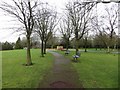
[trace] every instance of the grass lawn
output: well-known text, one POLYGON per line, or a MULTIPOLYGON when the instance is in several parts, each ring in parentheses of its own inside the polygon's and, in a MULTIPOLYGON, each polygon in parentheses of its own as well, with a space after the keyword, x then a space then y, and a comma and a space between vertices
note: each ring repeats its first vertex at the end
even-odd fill
MULTIPOLYGON (((80 61, 78 62, 72 62, 72 63, 74 67, 77 71, 79 75, 79 81, 82 82, 83 86, 86 88, 118 88, 118 56, 116 53, 115 57, 113 54, 99 53, 92 53, 88 52, 90 53, 81 52, 81 56, 78 60, 80 61)), ((65 56, 65 57, 70 59, 70 60, 74 59, 71 57, 73 56, 75 52, 73 51, 71 51, 70 54, 65 56)), ((64 51, 58 51, 59 53, 64 54, 64 51)))
POLYGON ((2 83, 2 87, 5 88, 36 88, 41 80, 42 80, 44 75, 53 65, 53 57, 50 53, 46 53, 48 54, 43 58, 44 57, 40 57, 40 50, 38 49, 32 49, 31 51, 32 57, 32 61, 34 65, 30 66, 25 66, 21 65, 26 63, 26 50, 19 50, 7 51, 3 51, 2 54, 2 81, 3 81, 2 83))

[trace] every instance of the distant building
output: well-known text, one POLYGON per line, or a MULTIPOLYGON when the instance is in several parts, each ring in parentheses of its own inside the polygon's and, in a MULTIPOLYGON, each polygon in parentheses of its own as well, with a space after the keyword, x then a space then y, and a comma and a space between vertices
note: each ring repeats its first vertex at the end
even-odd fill
POLYGON ((63 50, 63 46, 57 46, 57 50, 63 50))

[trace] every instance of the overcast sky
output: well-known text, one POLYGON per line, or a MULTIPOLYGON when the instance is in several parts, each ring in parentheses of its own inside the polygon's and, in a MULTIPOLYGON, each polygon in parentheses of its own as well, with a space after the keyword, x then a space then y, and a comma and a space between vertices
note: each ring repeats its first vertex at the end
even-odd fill
MULTIPOLYGON (((4 15, 4 13, 0 8, 0 42, 4 42, 7 41, 11 42, 15 42, 19 36, 19 33, 12 33, 15 31, 11 29, 7 29, 10 28, 17 26, 16 25, 16 23, 12 20, 14 19, 7 15, 4 15)), ((67 1, 68 0, 59 0, 59 3, 58 0, 42 0, 43 3, 44 1, 49 3, 51 5, 56 8, 59 13, 61 13, 64 6, 67 1)), ((10 0, 4 0, 5 2, 10 3, 11 3, 10 0)), ((2 1, 0 0, 0 4, 2 1)))
MULTIPOLYGON (((18 40, 19 34, 20 33, 12 33, 15 31, 11 29, 7 29, 10 28, 17 26, 15 27, 19 26, 17 25, 18 21, 17 23, 13 21, 14 19, 7 15, 4 15, 4 13, 1 9, 0 12, 0 42, 6 42, 4 41, 12 42, 16 42, 17 38, 18 40)), ((62 11, 64 8, 65 3, 68 3, 66 2, 71 0, 41 0, 47 2, 54 7, 56 7, 57 11, 60 13, 62 13, 62 11)), ((98 4, 98 11, 97 9, 98 13, 100 12, 104 13, 104 5, 100 4, 99 6, 98 4)), ((5 1, 9 3, 10 3, 10 0, 3 0, 5 1)), ((0 0, 0 4, 1 2, 1 0, 0 0)))

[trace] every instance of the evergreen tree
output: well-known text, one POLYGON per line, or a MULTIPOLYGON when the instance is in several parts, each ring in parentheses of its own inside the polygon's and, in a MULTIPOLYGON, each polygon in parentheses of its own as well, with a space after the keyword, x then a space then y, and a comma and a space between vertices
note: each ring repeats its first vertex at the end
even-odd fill
POLYGON ((23 45, 22 47, 20 36, 16 42, 15 47, 15 49, 23 49, 23 45))

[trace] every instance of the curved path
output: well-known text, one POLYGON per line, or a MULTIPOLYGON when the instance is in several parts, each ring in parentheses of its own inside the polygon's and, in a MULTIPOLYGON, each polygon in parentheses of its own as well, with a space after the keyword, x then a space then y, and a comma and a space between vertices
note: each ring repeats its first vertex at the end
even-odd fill
POLYGON ((79 82, 79 78, 77 73, 72 65, 70 60, 65 58, 65 57, 60 54, 59 54, 55 52, 50 51, 48 51, 54 55, 54 65, 51 71, 48 72, 44 77, 43 81, 40 83, 38 88, 81 88, 81 90, 83 90, 82 84, 80 83, 79 82))

